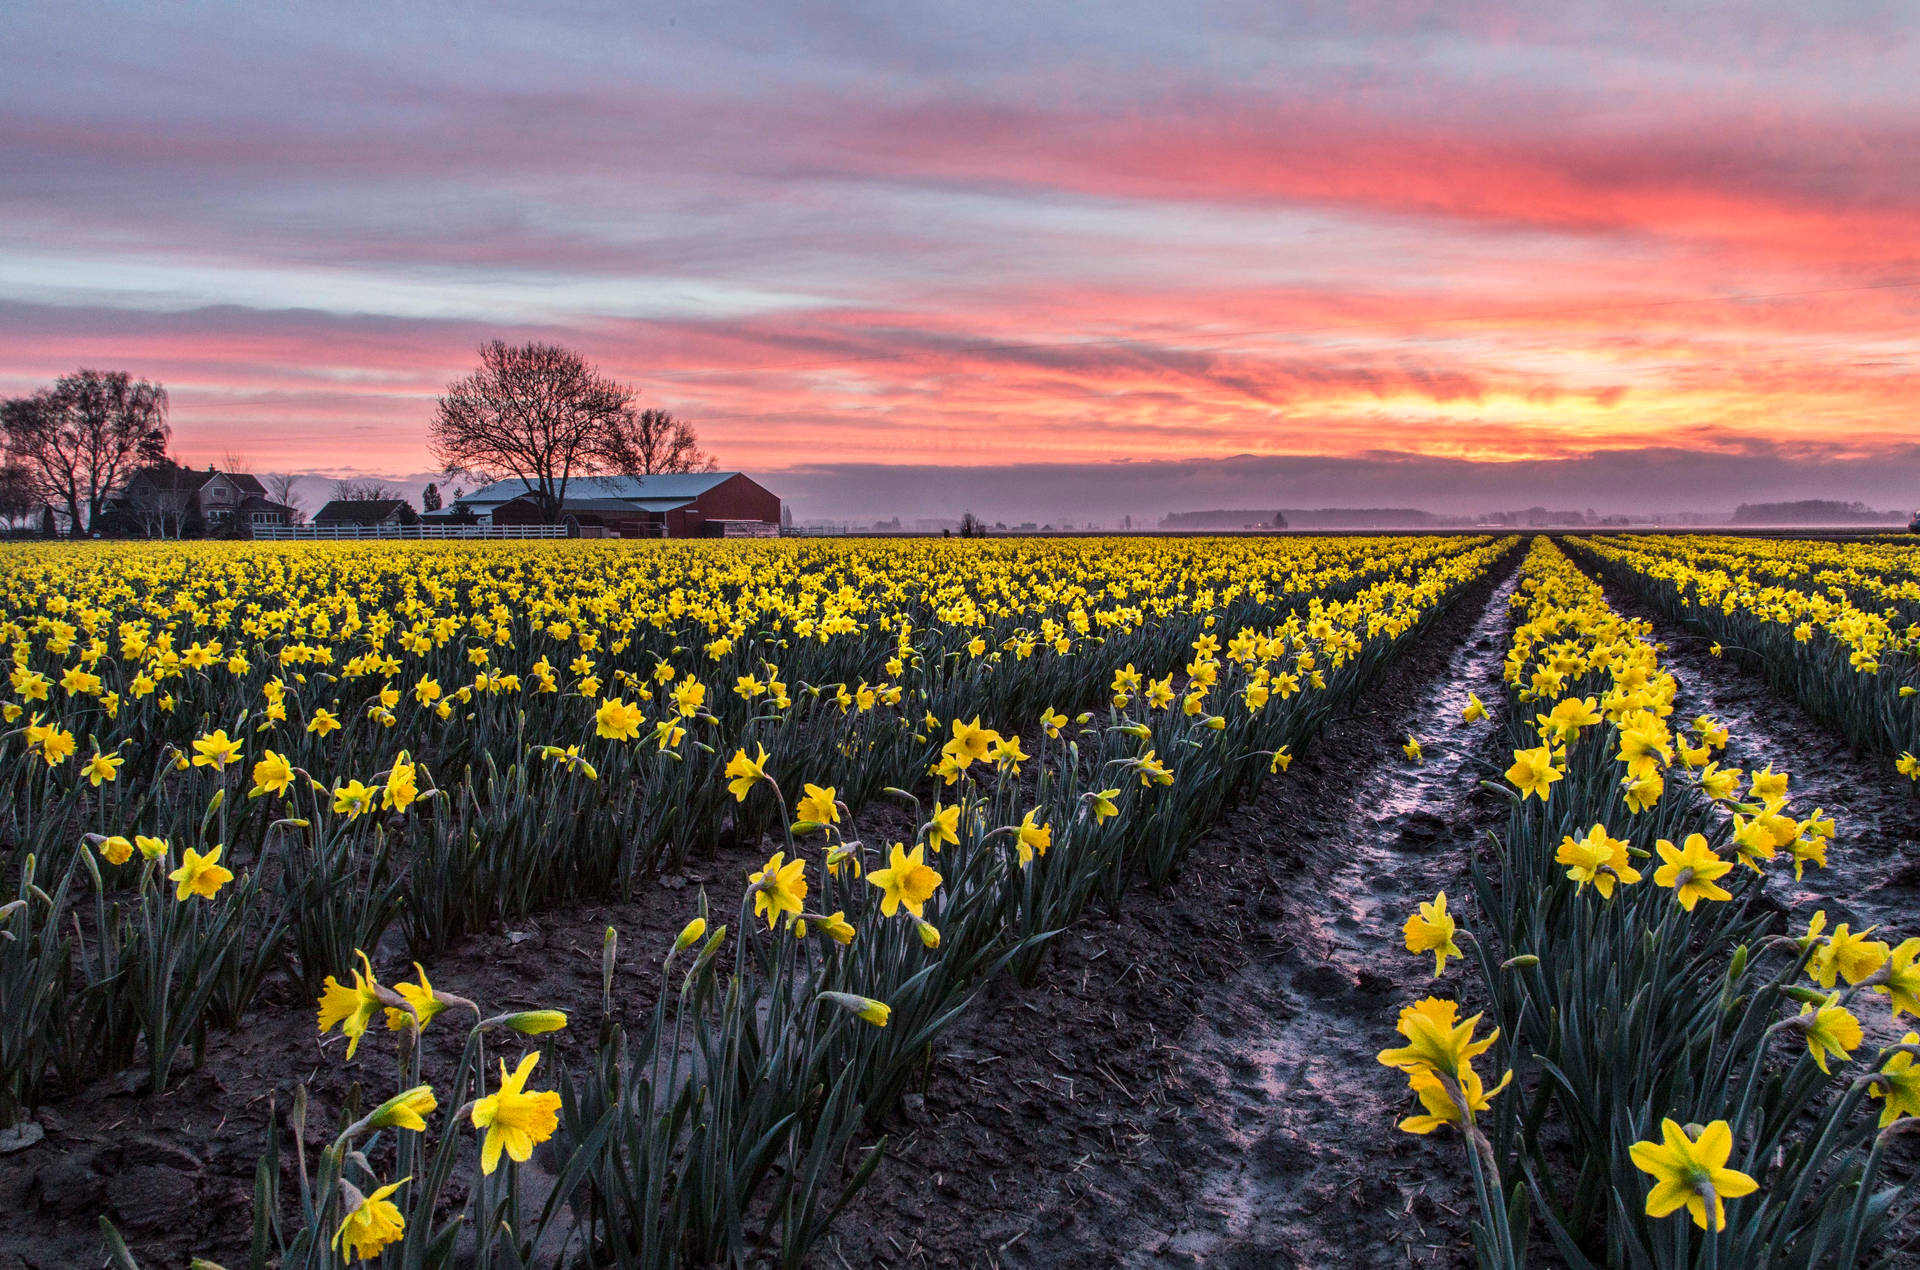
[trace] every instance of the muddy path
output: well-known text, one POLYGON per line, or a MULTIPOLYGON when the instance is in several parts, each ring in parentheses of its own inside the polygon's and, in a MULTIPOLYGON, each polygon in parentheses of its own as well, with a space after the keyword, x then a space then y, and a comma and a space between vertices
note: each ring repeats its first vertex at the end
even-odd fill
POLYGON ((1769 872, 1769 890, 1799 921, 1824 907, 1830 923, 1849 921, 1855 930, 1880 923, 1897 938, 1920 933, 1920 800, 1911 781, 1897 775, 1883 757, 1854 753, 1840 731, 1814 718, 1792 698, 1769 687, 1763 676, 1711 655, 1709 636, 1669 619, 1631 590, 1594 571, 1588 559, 1576 557, 1581 566, 1601 580, 1610 604, 1623 615, 1651 621, 1654 639, 1667 645, 1662 661, 1678 681, 1675 716, 1686 720, 1704 712, 1727 724, 1731 732, 1726 762, 1749 769, 1767 766, 1790 773, 1794 809, 1803 816, 1819 806, 1834 817, 1837 833, 1826 870, 1809 868, 1797 884, 1788 870, 1769 872))
POLYGON ((1459 724, 1470 689, 1497 707, 1517 552, 1447 614, 1282 776, 1226 817, 1194 851, 1179 886, 1168 895, 1130 894, 1118 919, 1089 920, 1064 937, 1040 984, 1025 990, 995 984, 956 1028, 925 1092, 895 1118, 887 1165, 811 1260, 814 1267, 1452 1266, 1472 1263, 1466 1233, 1472 1202, 1450 1138, 1415 1139, 1393 1127, 1408 1110, 1402 1079, 1376 1063, 1401 1006, 1429 992, 1456 993, 1459 964, 1438 985, 1400 943, 1399 926, 1416 901, 1443 887, 1464 901, 1466 852, 1502 817, 1504 801, 1477 788, 1496 733, 1459 724), (1415 766, 1399 750, 1410 731, 1426 743, 1426 763, 1415 766))

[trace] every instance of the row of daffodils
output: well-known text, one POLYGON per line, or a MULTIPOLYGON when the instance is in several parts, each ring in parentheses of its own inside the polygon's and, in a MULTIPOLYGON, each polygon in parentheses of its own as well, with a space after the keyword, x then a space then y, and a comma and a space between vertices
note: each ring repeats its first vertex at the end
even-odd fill
POLYGON ((1484 543, 1433 538, 1255 541, 602 544, 80 544, 0 547, 0 633, 11 655, 0 750, 0 896, 13 938, 0 949, 0 1129, 42 1096, 51 1073, 69 1084, 143 1060, 156 1090, 211 1028, 235 1023, 264 979, 284 966, 312 993, 396 928, 424 961, 455 939, 571 897, 618 897, 668 865, 776 829, 771 807, 730 798, 724 768, 735 749, 763 750, 778 771, 800 766, 854 809, 927 768, 954 720, 1035 721, 1043 710, 1077 713, 1105 701, 1116 673, 1175 661, 1199 636, 1302 612, 1301 634, 1326 658, 1351 655, 1379 615, 1350 607, 1364 590, 1411 577, 1484 543))
MULTIPOLYGON (((883 1154, 870 1130, 924 1071, 935 1038, 990 974, 1039 975, 1050 935, 1135 882, 1169 885, 1198 831, 1272 770, 1511 543, 1474 538, 1243 543, 725 545, 709 557, 662 546, 390 547, 359 554, 309 547, 208 548, 191 569, 141 549, 23 556, 0 627, 14 647, 6 869, 17 880, 0 949, 0 1112, 29 1107, 54 1081, 145 1060, 155 1093, 281 969, 305 982, 366 1086, 399 1091, 377 1107, 293 1108, 259 1169, 255 1264, 500 1265, 796 1264, 883 1154), (633 1033, 604 1021, 588 1064, 569 1071, 534 1039, 567 1026, 554 1011, 493 1012, 433 987, 424 965, 455 936, 572 896, 616 897, 685 853, 772 836, 779 848, 755 871, 731 922, 700 908, 667 955, 650 1023, 633 1033), (917 831, 896 842, 864 840, 853 826, 875 798, 909 809, 917 831), (384 982, 367 955, 396 924, 418 958, 410 977, 384 982), (428 1083, 422 1053, 450 1028, 465 1030, 454 1075, 428 1083), (534 1147, 549 1141, 541 1186, 522 1183, 534 1147)), ((606 1017, 629 981, 611 938, 606 951, 606 1017)))
MULTIPOLYGON (((1788 774, 1723 767, 1727 730, 1710 718, 1675 718, 1675 685, 1641 625, 1611 611, 1598 586, 1544 538, 1531 547, 1514 600, 1518 624, 1505 665, 1510 822, 1486 861, 1473 864, 1476 916, 1470 932, 1439 895, 1405 923, 1407 949, 1473 965, 1488 1009, 1463 1020, 1454 1001, 1429 998, 1401 1012, 1402 1044, 1379 1058, 1405 1074, 1422 1109, 1401 1127, 1420 1134, 1451 1125, 1460 1132, 1480 1203, 1474 1238, 1482 1266, 1525 1265, 1529 1232, 1546 1232, 1554 1260, 1576 1267, 1845 1267, 1882 1263, 1912 1200, 1912 1176, 1887 1165, 1894 1138, 1920 1115, 1920 1040, 1901 1019, 1920 1010, 1920 938, 1896 943, 1810 913, 1787 921, 1764 893, 1769 872, 1825 867, 1835 828, 1827 815, 1791 807, 1788 774)), ((1477 700, 1466 714, 1497 726, 1477 700)))
POLYGON ((1706 633, 1713 651, 1760 672, 1818 716, 1840 727, 1857 745, 1892 756, 1899 774, 1920 784, 1920 548, 1904 545, 1713 537, 1697 538, 1627 536, 1598 538, 1582 547, 1611 578, 1639 593, 1675 619, 1706 633))

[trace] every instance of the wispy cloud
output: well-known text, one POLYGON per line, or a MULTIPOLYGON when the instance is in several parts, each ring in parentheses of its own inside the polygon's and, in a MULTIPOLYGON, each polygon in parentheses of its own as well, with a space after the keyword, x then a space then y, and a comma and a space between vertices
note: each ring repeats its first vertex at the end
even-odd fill
POLYGON ((18 391, 80 364, 115 364, 169 384, 181 450, 214 455, 238 438, 282 467, 422 469, 432 396, 493 336, 563 339, 695 422, 725 463, 794 472, 814 461, 965 465, 1388 451, 1442 461, 1564 460, 1605 452, 1735 455, 1796 441, 1847 457, 1891 454, 1907 439, 1920 343, 1920 24, 1901 3, 1710 6, 1381 3, 1035 6, 607 7, 328 10, 129 10, 85 20, 51 7, 21 15, 0 112, 0 391, 18 391))

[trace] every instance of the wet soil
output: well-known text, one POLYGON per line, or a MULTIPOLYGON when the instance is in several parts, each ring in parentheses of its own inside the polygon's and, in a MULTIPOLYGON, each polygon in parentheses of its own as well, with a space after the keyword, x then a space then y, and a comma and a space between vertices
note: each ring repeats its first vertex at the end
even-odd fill
POLYGON ((1466 595, 1281 777, 1225 817, 1193 851, 1177 889, 1164 896, 1130 895, 1118 915, 1086 921, 1062 938, 1041 982, 1029 990, 994 984, 955 1029, 924 1093, 898 1116, 888 1165, 811 1259, 814 1267, 1139 1266, 1305 1267, 1470 1265, 1470 1194, 1455 1138, 1414 1139, 1394 1127, 1411 1106, 1401 1077, 1376 1063, 1400 1007, 1426 994, 1457 995, 1460 965, 1436 985, 1430 963, 1406 953, 1398 928, 1415 903, 1442 888, 1461 906, 1469 850, 1504 816, 1505 802, 1479 789, 1497 732, 1459 724, 1470 689, 1497 708, 1516 553, 1491 580, 1466 595), (1426 762, 1413 765, 1399 749, 1410 732, 1422 738, 1426 762))
POLYGON ((1653 622, 1653 638, 1668 645, 1661 661, 1677 679, 1676 717, 1688 720, 1703 712, 1730 726, 1726 763, 1753 770, 1768 765, 1789 773, 1793 808, 1802 817, 1818 806, 1833 816, 1837 827, 1827 870, 1809 868, 1798 883, 1789 870, 1771 870, 1768 885, 1773 897, 1789 910, 1797 927, 1817 909, 1825 909, 1830 925, 1849 921, 1855 930, 1878 924, 1895 940, 1920 933, 1920 791, 1882 756, 1856 753, 1842 733, 1812 716, 1791 697, 1770 687, 1763 676, 1710 654, 1711 639, 1699 630, 1671 621, 1629 589, 1602 578, 1609 602, 1623 615, 1653 622))
MULTIPOLYGON (((1469 688, 1496 704, 1515 551, 1491 579, 1470 590, 1281 776, 1211 830, 1168 895, 1132 892, 1117 915, 1094 915, 1064 936, 1035 988, 995 982, 942 1043, 928 1086, 891 1118, 889 1160, 814 1257, 815 1266, 1217 1264, 1223 1266, 1466 1265, 1470 1198, 1455 1167, 1456 1140, 1411 1138, 1392 1127, 1411 1107, 1400 1078, 1375 1062, 1400 1007, 1429 991, 1453 996, 1459 969, 1436 985, 1397 938, 1406 911, 1442 886, 1463 901, 1465 853, 1502 810, 1476 798, 1470 748, 1494 732, 1456 727, 1469 688), (1398 748, 1411 731, 1428 744, 1425 766, 1409 764, 1398 748)), ((307 1084, 315 1137, 331 1124, 356 1083, 374 1100, 398 1088, 393 1043, 376 1029, 347 1064, 340 1036, 317 1037, 311 1000, 287 983, 269 985, 240 1030, 212 1037, 203 1064, 155 1099, 132 1073, 100 1081, 40 1111, 45 1141, 0 1158, 0 1270, 104 1265, 99 1217, 110 1217, 145 1268, 184 1267, 193 1255, 244 1266, 251 1225, 254 1172, 270 1121, 307 1084)), ((572 904, 460 943, 428 968, 435 985, 495 1009, 563 1008, 582 1025, 552 1038, 564 1059, 585 1056, 600 1012, 602 935, 610 925, 620 936, 615 1012, 635 1026, 656 998, 658 957, 705 890, 718 920, 732 920, 748 871, 765 857, 761 845, 730 848, 619 903, 572 904)), ((458 1036, 428 1030, 427 1080, 445 1079, 457 1055, 458 1036)), ((859 817, 867 837, 889 830, 878 807, 859 817)), ((384 981, 412 976, 404 963, 375 961, 384 981)))

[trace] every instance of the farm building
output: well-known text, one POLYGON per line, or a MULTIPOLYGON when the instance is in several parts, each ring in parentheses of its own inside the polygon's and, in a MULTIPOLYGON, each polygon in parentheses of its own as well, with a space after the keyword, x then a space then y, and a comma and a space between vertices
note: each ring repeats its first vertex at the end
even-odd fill
POLYGON ((235 528, 249 529, 287 524, 293 517, 293 508, 268 498, 263 484, 252 474, 221 472, 210 466, 203 471, 166 463, 137 468, 102 504, 103 516, 118 518, 138 532, 179 535, 183 533, 220 532, 235 528))
MULTIPOLYGON (((581 477, 567 482, 560 512, 561 521, 588 534, 623 537, 669 537, 766 536, 778 533, 781 515, 780 498, 739 471, 614 477, 581 477)), ((456 500, 455 512, 470 511, 487 525, 541 524, 542 510, 524 482, 514 479, 494 483, 456 500)))
POLYGON ((345 500, 335 499, 323 506, 314 518, 314 524, 321 528, 328 528, 396 526, 416 523, 418 518, 410 504, 402 499, 377 499, 345 500))

